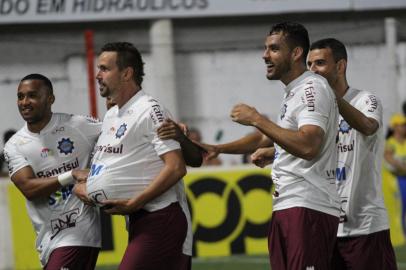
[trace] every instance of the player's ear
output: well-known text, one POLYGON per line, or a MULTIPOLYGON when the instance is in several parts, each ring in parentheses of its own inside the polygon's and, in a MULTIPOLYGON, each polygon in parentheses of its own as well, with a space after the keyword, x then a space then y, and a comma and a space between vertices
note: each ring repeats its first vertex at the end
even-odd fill
POLYGON ((134 76, 134 71, 133 67, 127 67, 124 69, 123 76, 124 81, 130 81, 134 76))
POLYGON ((292 59, 294 62, 298 61, 302 61, 301 60, 303 53, 303 48, 301 47, 295 47, 292 51, 292 59))
POLYGON ((52 94, 53 95, 49 95, 48 100, 49 100, 49 104, 53 105, 52 104, 55 102, 55 96, 52 94))
POLYGON ((340 75, 345 75, 347 66, 347 61, 344 59, 340 59, 337 63, 337 70, 340 75))

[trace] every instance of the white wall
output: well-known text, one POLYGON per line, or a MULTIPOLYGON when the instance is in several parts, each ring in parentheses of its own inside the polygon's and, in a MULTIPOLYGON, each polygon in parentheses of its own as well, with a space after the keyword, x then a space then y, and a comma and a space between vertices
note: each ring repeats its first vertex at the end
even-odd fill
MULTIPOLYGON (((200 52, 185 52, 176 54, 177 79, 180 119, 190 125, 201 129, 204 141, 209 143, 218 142, 226 142, 240 137, 252 131, 252 128, 241 126, 232 122, 229 118, 229 114, 233 106, 241 101, 257 108, 259 112, 264 113, 274 120, 278 112, 283 92, 282 83, 268 81, 265 76, 265 66, 263 62, 261 48, 251 50, 227 50, 200 52), (215 139, 221 130, 223 134, 219 141, 215 139)), ((0 134, 10 127, 15 128, 20 128, 23 124, 16 107, 16 90, 19 79, 26 74, 34 72, 43 73, 54 79, 56 101, 52 110, 80 114, 89 114, 85 59, 80 55, 72 55, 63 60, 33 64, 25 64, 23 57, 15 59, 15 63, 4 65, 0 64, 1 97, 0 102, 0 134)), ((350 85, 357 88, 368 90, 378 95, 383 102, 385 111, 385 122, 393 112, 400 111, 400 104, 406 95, 401 96, 401 89, 386 89, 388 73, 392 71, 387 68, 386 51, 384 45, 348 46, 349 59, 348 76, 350 85)), ((150 55, 144 54, 146 76, 143 88, 152 95, 156 93, 154 83, 151 78, 155 68, 151 64, 150 55)), ((399 44, 399 88, 406 86, 406 44, 399 44)), ((98 102, 99 116, 105 114, 104 101, 99 97, 98 102)), ((240 162, 240 157, 226 157, 226 163, 240 162)))

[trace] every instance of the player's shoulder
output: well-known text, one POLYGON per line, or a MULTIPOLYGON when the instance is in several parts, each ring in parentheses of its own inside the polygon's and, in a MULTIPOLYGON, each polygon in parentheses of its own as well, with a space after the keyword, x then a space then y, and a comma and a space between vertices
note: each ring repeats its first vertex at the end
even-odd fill
POLYGON ((299 84, 298 85, 301 90, 306 91, 306 89, 311 89, 315 91, 323 91, 327 88, 330 89, 330 87, 326 79, 323 77, 310 71, 308 71, 303 74, 303 78, 299 84))
POLYGON ((370 91, 357 89, 355 88, 350 88, 347 96, 345 99, 351 103, 361 107, 365 106, 369 107, 374 110, 380 107, 382 107, 382 103, 379 97, 370 91))
POLYGON ((16 132, 7 142, 4 147, 4 151, 9 150, 17 148, 18 146, 26 144, 32 141, 32 139, 30 135, 26 132, 24 128, 22 128, 16 132))
POLYGON ((58 113, 59 122, 62 124, 65 124, 73 126, 84 125, 92 125, 101 123, 102 122, 98 119, 91 116, 80 115, 78 114, 74 114, 58 113))

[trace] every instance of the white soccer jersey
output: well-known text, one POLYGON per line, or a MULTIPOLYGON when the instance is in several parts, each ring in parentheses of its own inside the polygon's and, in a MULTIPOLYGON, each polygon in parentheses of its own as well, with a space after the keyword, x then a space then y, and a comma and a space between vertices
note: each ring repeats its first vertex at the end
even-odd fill
POLYGON ((382 106, 380 100, 374 95, 368 92, 350 88, 343 98, 367 117, 375 119, 379 124, 379 128, 375 134, 370 136, 365 136, 349 126, 347 122, 340 115, 339 122, 339 141, 337 146, 338 156, 338 166, 336 172, 336 182, 338 191, 341 198, 341 204, 340 223, 338 231, 338 237, 363 235, 389 229, 387 214, 383 199, 381 183, 381 167, 384 145, 384 139, 382 119, 382 106))
MULTIPOLYGON (((5 154, 9 169, 10 177, 21 169, 28 166, 32 168, 37 177, 52 177, 73 169, 82 169, 87 168, 92 150, 101 128, 101 123, 91 118, 58 113, 54 113, 49 123, 38 133, 33 133, 28 130, 27 125, 18 131, 7 143, 5 147, 5 154)), ((27 202, 28 213, 37 235, 36 246, 40 254, 41 264, 45 266, 52 251, 56 248, 66 246, 80 246, 101 247, 101 237, 99 215, 96 208, 85 205, 72 193, 73 185, 69 185, 60 189, 46 198, 32 200, 27 202)))
MULTIPOLYGON (((103 123, 102 132, 96 144, 90 172, 87 184, 87 190, 91 198, 97 203, 105 199, 128 199, 145 189, 160 172, 165 164, 159 157, 166 153, 180 148, 178 142, 171 140, 159 140, 156 130, 169 114, 159 102, 141 90, 135 95, 120 109, 116 106, 112 108, 106 113, 103 123)), ((146 204, 143 208, 149 211, 155 211, 163 208, 178 200, 188 220, 188 230, 183 249, 184 254, 191 255, 192 243, 192 236, 190 216, 187 204, 183 181, 182 180, 161 195, 146 204)))
POLYGON ((286 86, 285 94, 277 124, 283 128, 296 131, 304 125, 316 125, 323 129, 325 134, 319 154, 313 159, 309 161, 292 155, 275 143, 275 160, 273 164, 272 177, 275 186, 273 210, 280 210, 295 207, 305 207, 339 217, 339 200, 335 184, 335 173, 337 161, 336 144, 338 113, 334 93, 324 78, 311 72, 307 71, 286 86))

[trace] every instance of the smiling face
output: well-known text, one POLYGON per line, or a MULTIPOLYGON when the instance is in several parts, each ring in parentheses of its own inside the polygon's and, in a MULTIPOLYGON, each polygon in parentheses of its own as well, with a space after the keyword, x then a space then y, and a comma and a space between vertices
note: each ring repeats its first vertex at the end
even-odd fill
POLYGON ((270 80, 281 80, 289 74, 292 68, 292 62, 291 64, 292 55, 292 51, 289 47, 286 41, 286 36, 282 32, 278 32, 267 36, 265 43, 265 47, 263 55, 263 58, 267 67, 267 72, 266 77, 270 80))
POLYGON ((338 62, 335 61, 333 54, 330 48, 324 48, 320 49, 314 49, 309 52, 307 64, 308 68, 312 71, 326 78, 329 83, 333 88, 337 83, 339 77, 338 70, 338 62))
POLYGON ((118 88, 120 89, 122 81, 122 73, 117 65, 117 53, 108 51, 101 53, 98 59, 98 66, 97 64, 99 70, 96 76, 96 78, 99 84, 100 95, 103 97, 110 97, 114 100, 113 96, 117 95, 118 88))
POLYGON ((18 87, 17 96, 17 103, 19 111, 23 119, 29 124, 35 124, 39 123, 43 121, 48 121, 48 118, 51 114, 51 106, 54 101, 54 97, 49 91, 42 80, 33 80, 26 80, 21 82, 18 87))

